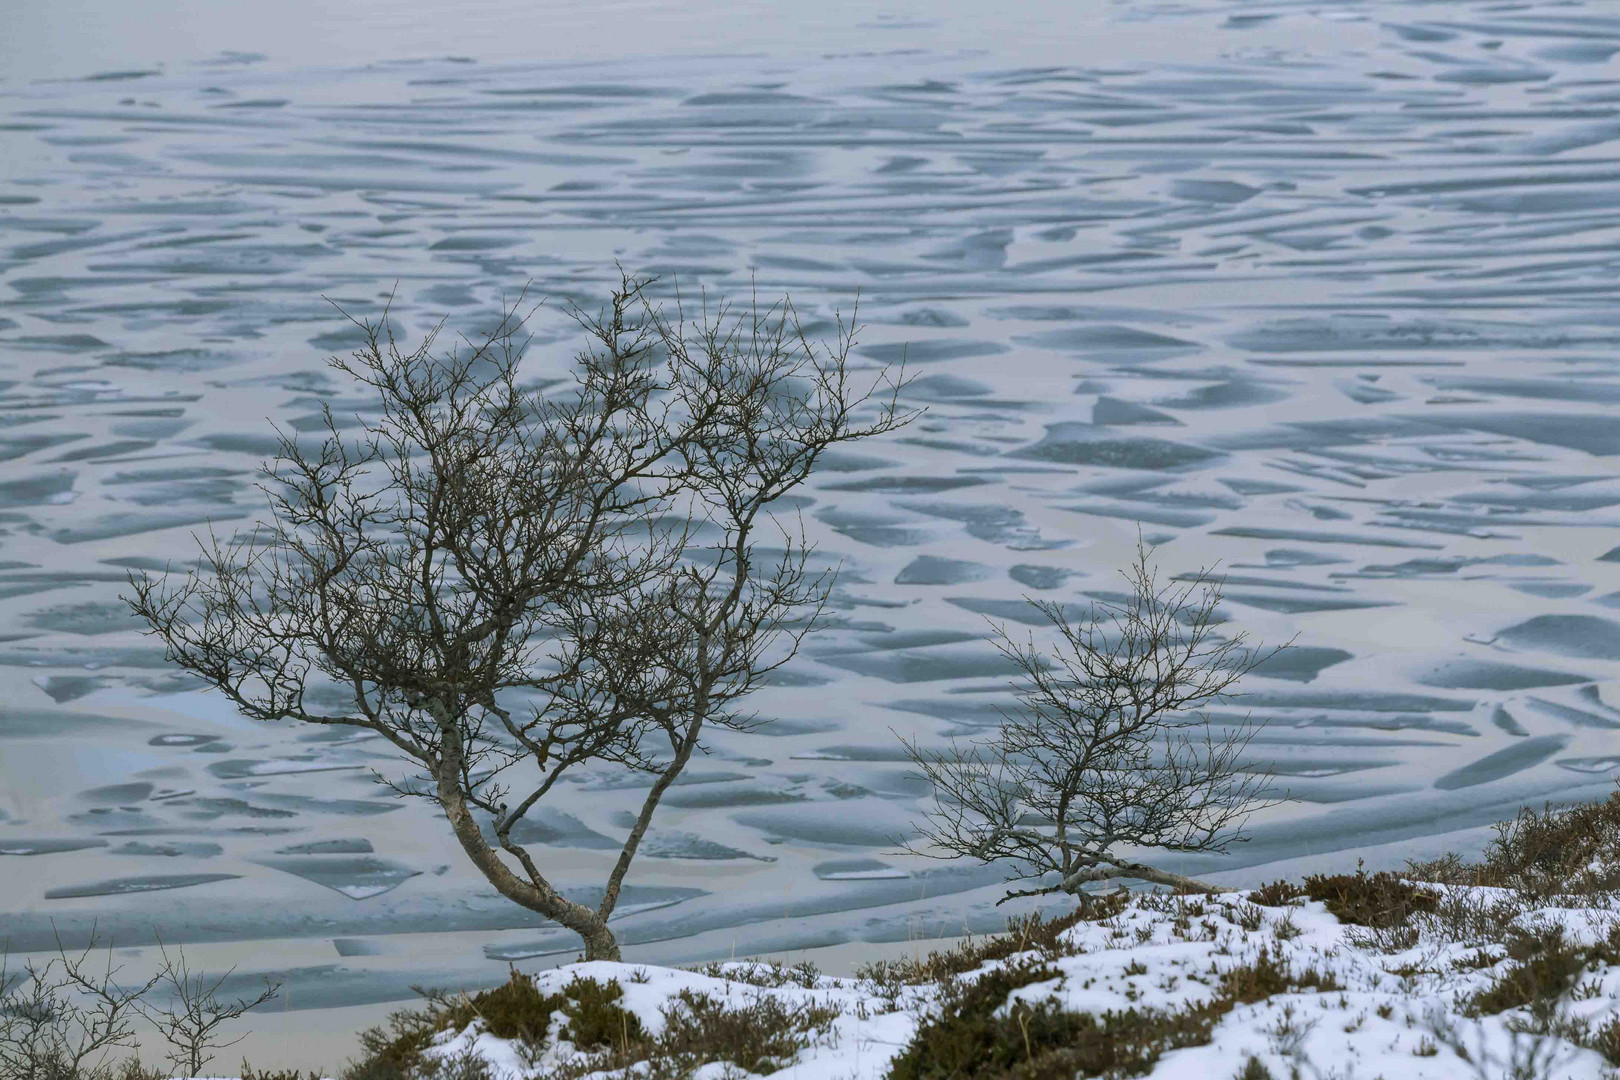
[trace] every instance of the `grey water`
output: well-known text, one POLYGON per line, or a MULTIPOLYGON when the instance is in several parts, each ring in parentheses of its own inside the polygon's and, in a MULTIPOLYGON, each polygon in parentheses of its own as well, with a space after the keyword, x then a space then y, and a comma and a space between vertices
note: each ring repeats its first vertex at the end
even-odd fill
MULTIPOLYGON (((504 41, 486 3, 468 55, 406 33, 396 54, 370 40, 355 56, 297 23, 234 35, 212 22, 170 47, 162 20, 73 68, 72 30, 34 18, 8 46, 0 91, 0 874, 0 935, 23 952, 90 932, 242 945, 243 973, 281 971, 300 1009, 404 997, 410 985, 498 980, 508 961, 571 958, 578 942, 495 896, 462 860, 441 820, 371 781, 399 767, 375 739, 247 722, 171 670, 117 601, 127 572, 193 560, 195 531, 248 526, 263 504, 252 482, 276 435, 368 404, 322 364, 356 339, 333 305, 374 317, 387 297, 403 331, 486 326, 525 284, 539 298, 530 373, 561 376, 580 339, 564 308, 602 304, 621 264, 695 296, 790 296, 814 329, 860 309, 860 367, 906 362, 920 423, 831 460, 798 501, 822 560, 842 565, 831 628, 755 702, 770 723, 754 734, 721 733, 667 800, 616 921, 631 958, 658 962, 999 928, 1000 870, 895 855, 928 802, 897 741, 982 737, 1015 700, 986 624, 1029 625, 1025 595, 1084 605, 1114 594, 1140 528, 1170 575, 1219 564, 1229 625, 1299 646, 1249 679, 1247 697, 1212 718, 1265 720, 1250 757, 1290 793, 1231 853, 1176 864, 1245 884, 1364 856, 1375 866, 1471 844, 1521 804, 1603 798, 1620 774, 1620 155, 1620 13, 1606 3, 1243 3, 1230 0, 993 17, 947 5, 913 18, 825 7, 826 26, 683 17, 682 5, 624 7, 634 46, 504 41), (330 942, 329 959, 287 968, 286 941, 330 942), (431 933, 452 943, 402 965, 431 933)), ((636 801, 632 785, 606 769, 574 783, 526 827, 559 882, 587 896, 636 801)))

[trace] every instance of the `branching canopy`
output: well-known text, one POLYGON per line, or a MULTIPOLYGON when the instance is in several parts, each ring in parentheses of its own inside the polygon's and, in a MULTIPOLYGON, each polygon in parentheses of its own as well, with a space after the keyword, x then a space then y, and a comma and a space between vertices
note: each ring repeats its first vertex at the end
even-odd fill
POLYGON ((1087 620, 1075 623, 1060 603, 1030 600, 1056 631, 1052 649, 1038 647, 1032 635, 1017 641, 998 625, 992 641, 1019 671, 1019 710, 1006 712, 995 736, 943 751, 925 749, 906 739, 909 756, 934 789, 934 804, 913 853, 942 858, 967 857, 1009 865, 1012 880, 1057 876, 1054 884, 1008 893, 1007 897, 1077 891, 1087 882, 1127 876, 1209 891, 1215 887, 1145 865, 1120 849, 1221 853, 1242 836, 1240 826, 1249 813, 1266 804, 1268 780, 1241 760, 1256 728, 1246 720, 1217 733, 1198 708, 1229 698, 1238 679, 1287 645, 1265 652, 1249 646, 1243 633, 1223 637, 1217 630, 1220 584, 1204 571, 1183 582, 1160 583, 1140 542, 1135 562, 1123 575, 1131 590, 1124 601, 1094 603, 1087 620))
POLYGON ((590 338, 567 393, 520 381, 523 318, 515 305, 484 338, 439 356, 434 332, 410 352, 397 345, 388 321, 358 322, 367 346, 329 365, 373 391, 379 409, 347 426, 329 411, 319 445, 283 433, 278 458, 264 469, 271 514, 253 533, 206 544, 202 566, 178 585, 141 575, 128 600, 175 662, 218 690, 249 718, 359 727, 380 734, 421 767, 422 779, 398 787, 439 802, 469 857, 503 894, 581 933, 592 958, 618 955, 606 922, 655 806, 696 749, 704 725, 747 725, 739 704, 817 628, 832 580, 810 571, 805 536, 773 519, 770 505, 807 479, 828 446, 889 432, 913 418, 896 403, 900 383, 885 370, 857 388, 847 360, 857 327, 840 319, 834 346, 812 345, 789 302, 669 319, 646 298, 650 281, 626 278, 599 316, 572 313, 590 338), (570 769, 588 762, 612 762, 647 774, 650 792, 594 910, 560 896, 512 831, 570 769), (762 528, 780 536, 781 556, 761 566, 755 544, 762 528))

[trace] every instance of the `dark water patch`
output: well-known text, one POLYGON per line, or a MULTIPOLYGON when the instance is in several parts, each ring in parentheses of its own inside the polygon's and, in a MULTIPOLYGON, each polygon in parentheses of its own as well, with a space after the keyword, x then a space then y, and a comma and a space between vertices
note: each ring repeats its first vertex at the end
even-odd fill
POLYGON ((158 443, 153 439, 123 439, 79 447, 50 459, 51 461, 64 463, 83 462, 98 463, 112 460, 153 449, 158 443))
POLYGON ((1557 719, 1577 728, 1608 731, 1620 730, 1620 721, 1611 716, 1600 714, 1531 696, 1529 703, 1537 712, 1557 719))
POLYGON ((109 852, 116 855, 147 857, 175 857, 210 858, 222 854, 223 849, 219 844, 203 841, 187 842, 181 841, 155 842, 128 841, 109 852))
POLYGON ((895 525, 850 525, 835 527, 835 531, 857 542, 880 548, 902 547, 913 548, 929 542, 933 537, 933 533, 925 529, 895 525))
POLYGON ((1009 347, 995 342, 951 339, 941 339, 865 346, 859 347, 860 354, 879 363, 897 365, 903 362, 907 364, 941 362, 1002 355, 1010 351, 1009 347))
MULTIPOLYGON (((305 813, 337 817, 371 817, 391 813, 402 808, 402 804, 396 799, 381 800, 327 799, 295 794, 267 793, 259 797, 260 801, 273 807, 299 814, 305 813)), ((201 747, 198 752, 208 751, 211 747, 201 747)))
POLYGON ((1106 426, 1152 425, 1183 426, 1175 417, 1151 407, 1102 395, 1093 406, 1091 421, 1093 425, 1106 426))
POLYGON ((1563 582, 1518 582, 1509 584, 1514 590, 1531 596, 1552 599, 1564 599, 1578 597, 1590 591, 1593 586, 1582 584, 1563 582))
POLYGON ((638 849, 641 854, 654 858, 721 861, 750 860, 769 863, 777 861, 775 857, 757 855, 725 845, 690 832, 667 831, 650 834, 638 849))
POLYGON ((311 758, 270 760, 250 759, 230 759, 216 762, 208 766, 208 773, 222 779, 233 780, 264 776, 295 775, 306 773, 338 771, 365 768, 361 765, 316 760, 311 758))
POLYGON ((114 684, 116 680, 110 677, 96 676, 70 676, 53 675, 34 678, 34 683, 56 703, 61 704, 79 699, 114 684))
POLYGON ((1017 668, 1002 655, 986 650, 947 649, 939 650, 821 657, 818 662, 831 667, 896 683, 928 682, 967 678, 1011 677, 1017 674, 1017 668))
POLYGON ((141 646, 103 646, 95 648, 60 648, 54 649, 20 646, 9 649, 0 649, 0 666, 82 668, 93 670, 110 667, 153 668, 167 671, 162 650, 141 646))
POLYGON ((911 495, 926 495, 982 485, 989 481, 977 476, 962 476, 940 477, 905 475, 892 475, 822 486, 823 491, 868 492, 878 494, 911 495))
POLYGON ((1379 546, 1403 548, 1438 549, 1443 545, 1434 543, 1395 539, 1385 536, 1328 532, 1312 530, 1248 526, 1231 526, 1212 531, 1213 535, 1312 543, 1379 546))
POLYGON ((1486 394, 1505 397, 1576 402, 1611 403, 1620 402, 1620 385, 1593 378, 1539 379, 1507 377, 1457 376, 1430 376, 1423 380, 1439 391, 1486 394))
POLYGON ((341 855, 374 854, 374 849, 370 840, 362 838, 340 838, 290 845, 276 849, 276 854, 297 856, 312 855, 341 855))
POLYGON ((166 733, 155 736, 148 740, 148 745, 163 747, 183 747, 190 748, 220 741, 220 736, 200 734, 176 733, 166 733))
POLYGON ((1151 437, 1120 437, 1108 429, 1085 424, 1061 423, 1048 425, 1045 438, 1008 456, 1073 465, 1088 465, 1112 468, 1151 470, 1179 470, 1201 464, 1219 456, 1217 452, 1198 446, 1151 437))
MULTIPOLYGON (((1278 319, 1231 335, 1227 341, 1233 348, 1266 354, 1283 354, 1308 352, 1383 351, 1395 352, 1492 348, 1559 348, 1569 344, 1567 336, 1529 324, 1459 319, 1432 319, 1345 314, 1278 319)), ((1395 193, 1369 189, 1364 193, 1395 193)))
POLYGON ((1004 505, 992 504, 964 504, 937 502, 908 502, 901 504, 905 509, 932 517, 963 523, 969 536, 992 543, 1000 544, 1015 550, 1044 550, 1068 545, 1066 540, 1043 540, 1037 527, 1030 525, 1022 512, 1004 505))
POLYGON ((1245 184, 1229 181, 1189 179, 1176 179, 1171 186, 1171 193, 1174 197, 1191 201, 1229 205, 1240 204, 1260 194, 1260 190, 1245 184))
POLYGON ((392 861, 366 857, 309 856, 276 858, 258 860, 260 864, 305 879, 333 890, 353 900, 362 900, 391 891, 422 872, 392 861))
POLYGON ((1012 340, 1018 343, 1058 351, 1140 357, 1145 356, 1167 357, 1199 351, 1204 347, 1193 341, 1121 325, 1104 324, 1082 326, 1013 336, 1012 340))
POLYGON ((1295 645, 1269 657, 1251 669, 1252 673, 1260 677, 1306 683, 1313 681, 1324 669, 1354 658, 1354 654, 1341 649, 1316 646, 1295 645))
POLYGON ((59 505, 69 501, 77 474, 69 471, 63 471, 53 474, 46 474, 23 479, 0 482, 0 508, 47 505, 59 505))
POLYGON ((35 454, 47 449, 86 438, 85 434, 78 432, 58 432, 47 434, 12 435, 0 437, 0 461, 11 460, 35 454))
MULTIPOLYGON (((964 597, 949 597, 948 602, 961 609, 996 620, 1008 620, 1034 626, 1050 626, 1050 620, 1036 607, 1024 600, 964 597)), ((1064 604, 1060 606, 1064 615, 1072 621, 1079 621, 1088 617, 1091 611, 1089 607, 1079 604, 1064 604)))
POLYGON ((259 819, 291 819, 298 816, 294 811, 263 806, 256 806, 242 799, 222 796, 211 796, 179 800, 169 804, 183 806, 182 816, 192 820, 205 821, 214 821, 224 817, 243 817, 259 819))
POLYGON ((989 396, 993 393, 993 388, 982 382, 953 375, 938 374, 913 379, 907 382, 903 390, 904 397, 931 402, 947 402, 968 401, 989 396))
POLYGON ((211 349, 190 347, 146 352, 116 351, 102 359, 108 366, 127 367, 153 372, 198 374, 217 371, 240 363, 242 358, 237 354, 211 349))
POLYGON ((733 815, 733 820, 740 825, 761 832, 769 839, 838 847, 894 847, 896 838, 911 836, 912 830, 906 812, 887 800, 864 799, 836 804, 818 804, 818 814, 810 815, 798 808, 786 807, 749 811, 733 815))
POLYGON ((845 859, 820 862, 813 867, 812 871, 818 879, 837 881, 879 880, 905 879, 911 876, 908 872, 876 859, 845 859))
POLYGON ((30 613, 27 623, 41 629, 91 636, 131 630, 141 625, 125 603, 86 602, 77 604, 53 607, 30 613))
POLYGON ((146 726, 143 722, 78 713, 0 705, 0 737, 35 738, 72 735, 85 736, 122 730, 127 731, 146 726))
POLYGON ((821 761, 895 763, 911 762, 911 758, 902 746, 868 746, 845 744, 838 744, 792 754, 792 760, 821 761))
POLYGON ((131 782, 88 789, 79 793, 77 799, 88 804, 106 806, 125 806, 144 801, 152 796, 156 786, 149 782, 131 782))
POLYGON ((1344 558, 1319 552, 1296 549, 1270 549, 1265 554, 1265 565, 1269 568, 1290 569, 1301 566, 1319 566, 1339 564, 1348 561, 1344 558))
POLYGON ((1467 712, 1475 707, 1475 701, 1396 691, 1350 690, 1317 690, 1313 691, 1262 690, 1243 693, 1245 706, 1276 708, 1337 711, 1342 710, 1388 713, 1467 712))
POLYGON ((206 524, 238 519, 248 516, 245 511, 221 511, 216 508, 213 513, 184 510, 138 512, 114 512, 82 525, 65 527, 52 531, 49 537, 57 543, 68 545, 117 538, 122 538, 165 529, 206 524))
POLYGON ((1433 787, 1439 790, 1455 790, 1504 779, 1536 766, 1562 750, 1569 744, 1570 736, 1557 735, 1529 737, 1445 774, 1434 781, 1433 787))
POLYGON ((378 940, 353 938, 334 938, 332 942, 334 949, 340 957, 362 957, 384 955, 390 951, 385 943, 378 940))
POLYGON ((1290 396, 1289 392, 1277 386, 1255 379, 1230 379, 1202 387, 1173 396, 1154 399, 1154 404, 1167 408, 1186 410, 1217 410, 1252 407, 1287 400, 1290 396))
POLYGON ((520 844, 533 844, 601 850, 618 850, 623 843, 603 835, 588 827, 577 817, 550 807, 536 806, 516 823, 510 834, 513 841, 520 844))
POLYGON ((987 580, 992 574, 991 569, 981 564, 965 560, 951 559, 938 556, 924 555, 917 557, 896 575, 894 584, 907 585, 950 585, 987 580))
POLYGON ((1442 663, 1417 679, 1420 684, 1445 689, 1467 689, 1507 691, 1576 684, 1591 681, 1589 676, 1480 660, 1459 659, 1442 663))
POLYGON ((99 807, 71 815, 65 819, 71 824, 86 827, 102 835, 114 836, 172 832, 177 831, 172 821, 143 809, 120 807, 99 807))
POLYGON ((1305 596, 1294 594, 1266 594, 1226 591, 1223 598, 1231 602, 1270 611, 1288 614, 1356 610, 1392 606, 1396 606, 1397 602, 1319 596, 1305 596))
POLYGON ((1501 730, 1516 737, 1524 737, 1530 734, 1504 706, 1496 706, 1492 713, 1492 723, 1501 730))
POLYGON ((976 694, 970 697, 903 699, 885 702, 883 707, 929 717, 965 727, 980 729, 999 726, 1004 723, 1007 713, 1018 708, 1010 696, 982 695, 976 694))
POLYGON ((1620 660, 1620 623, 1592 616, 1570 615, 1540 615, 1507 628, 1498 634, 1496 640, 1515 647, 1551 652, 1560 655, 1587 659, 1620 660))
POLYGON ((1423 416, 1422 421, 1448 428, 1484 432, 1540 445, 1576 450, 1596 456, 1620 455, 1620 427, 1607 416, 1572 413, 1485 413, 1463 414, 1437 412, 1423 416))
POLYGON ((934 307, 920 307, 903 311, 895 321, 900 325, 942 328, 960 328, 972 324, 969 319, 945 309, 934 307))
POLYGON ((803 793, 767 783, 745 782, 707 785, 689 788, 675 788, 666 793, 661 802, 674 807, 689 809, 798 803, 807 801, 803 793))
POLYGON ((896 631, 880 634, 864 634, 857 637, 854 644, 837 645, 829 648, 829 654, 840 651, 853 652, 867 652, 930 647, 940 645, 956 644, 979 639, 981 635, 959 629, 940 628, 896 631))
POLYGON ((33 839, 7 836, 0 838, 0 855, 28 856, 59 853, 106 847, 108 842, 100 839, 82 838, 60 839, 33 839))
POLYGON ((1069 578, 1081 573, 1080 571, 1056 567, 1032 564, 1016 564, 1008 569, 1009 576, 1016 582, 1029 588, 1045 591, 1060 588, 1069 578))
POLYGON ((239 879, 239 874, 202 874, 151 875, 117 878, 49 889, 44 894, 46 899, 61 899, 127 895, 147 892, 186 888, 223 881, 239 879))

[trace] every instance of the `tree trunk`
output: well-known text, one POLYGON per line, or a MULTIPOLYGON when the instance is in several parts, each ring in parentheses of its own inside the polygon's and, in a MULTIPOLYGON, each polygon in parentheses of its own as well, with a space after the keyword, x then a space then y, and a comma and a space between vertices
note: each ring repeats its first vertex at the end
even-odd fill
POLYGON ((589 961, 599 960, 617 962, 621 960, 620 948, 614 936, 604 922, 599 927, 581 935, 584 939, 585 949, 584 960, 589 961))
POLYGON ((509 846, 509 853, 521 861, 530 880, 518 876, 491 847, 468 806, 466 792, 462 789, 460 764, 461 738, 454 725, 441 720, 442 751, 435 766, 437 799, 466 855, 501 895, 579 934, 586 946, 585 959, 620 961, 620 949, 605 919, 591 909, 561 895, 538 872, 522 848, 509 846))
POLYGON ((1120 863, 1112 865, 1088 868, 1075 872, 1063 880, 1060 887, 1064 892, 1075 893, 1084 883, 1128 877, 1145 880, 1179 889, 1209 893, 1222 893, 1236 891, 1231 887, 1212 884, 1138 863, 1120 863))

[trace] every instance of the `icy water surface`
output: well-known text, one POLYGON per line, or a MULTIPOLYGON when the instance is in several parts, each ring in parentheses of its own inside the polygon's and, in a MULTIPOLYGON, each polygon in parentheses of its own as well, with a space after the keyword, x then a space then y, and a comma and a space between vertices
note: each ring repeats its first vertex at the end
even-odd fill
MULTIPOLYGON (((561 301, 600 304, 620 262, 694 291, 788 293, 819 328, 860 291, 863 365, 907 359, 926 418, 899 436, 840 455, 801 493, 805 522, 842 573, 832 629, 756 703, 779 722, 754 735, 722 734, 666 801, 618 921, 633 958, 667 960, 998 927, 998 871, 894 856, 921 803, 894 733, 935 741, 985 733, 1012 698, 983 620, 1028 621, 1023 594, 1081 603, 1112 594, 1140 524, 1173 574, 1221 559, 1232 623, 1300 647, 1250 681, 1244 707, 1271 724, 1252 749, 1292 793, 1230 857, 1181 864, 1248 883, 1320 861, 1387 864, 1462 842, 1524 802, 1602 797, 1620 769, 1620 423, 1620 158, 1620 14, 1607 4, 1393 4, 1136 6, 1110 8, 1106 47, 1078 39, 1069 63, 1031 67, 1012 40, 947 50, 908 46, 906 25, 873 23, 867 47, 581 64, 433 59, 352 67, 293 65, 250 55, 0 86, 0 924, 16 950, 99 924, 132 938, 250 943, 243 971, 276 968, 284 939, 330 940, 329 959, 291 972, 295 1009, 405 995, 408 984, 490 980, 508 959, 572 956, 578 943, 498 899, 473 876, 428 807, 395 802, 369 776, 394 767, 376 739, 247 724, 173 675, 116 601, 126 571, 192 558, 191 529, 238 527, 258 510, 252 469, 275 445, 269 422, 309 430, 322 408, 366 409, 320 362, 354 340, 322 295, 365 315, 391 291, 403 326, 477 329, 527 280, 545 297, 531 363, 557 375, 578 342, 561 301), (412 935, 465 931, 424 961, 412 935)), ((607 771, 570 787, 524 837, 580 896, 600 877, 638 795, 607 771)))

